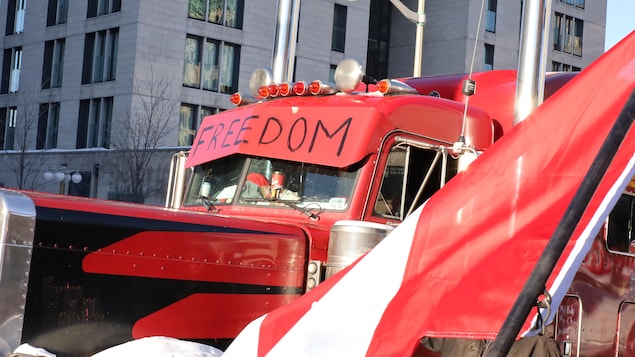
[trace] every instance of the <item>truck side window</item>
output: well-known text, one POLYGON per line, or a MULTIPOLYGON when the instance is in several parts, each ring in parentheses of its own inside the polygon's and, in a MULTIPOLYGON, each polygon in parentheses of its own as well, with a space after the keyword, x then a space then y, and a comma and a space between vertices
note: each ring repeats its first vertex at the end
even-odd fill
POLYGON ((616 205, 609 215, 608 221, 607 238, 607 246, 609 250, 628 253, 635 253, 635 246, 631 247, 633 243, 632 228, 633 230, 634 203, 633 196, 625 193, 621 196, 616 205))
POLYGON ((446 181, 457 173, 457 160, 442 152, 432 149, 425 149, 401 144, 397 144, 390 151, 384 172, 380 189, 374 209, 374 215, 401 220, 406 217, 411 208, 416 208, 429 198, 444 185, 446 181), (445 179, 443 174, 445 166, 445 179))

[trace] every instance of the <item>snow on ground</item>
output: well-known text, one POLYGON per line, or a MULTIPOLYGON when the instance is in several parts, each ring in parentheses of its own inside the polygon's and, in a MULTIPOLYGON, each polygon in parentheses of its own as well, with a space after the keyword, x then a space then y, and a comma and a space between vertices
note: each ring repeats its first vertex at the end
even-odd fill
POLYGON ((168 357, 220 357, 224 353, 220 350, 208 345, 166 337, 157 336, 155 337, 148 337, 132 341, 112 347, 93 355, 93 357, 116 357, 139 356, 168 357))
MULTIPOLYGON (((194 342, 186 341, 168 337, 157 336, 155 337, 149 337, 131 341, 112 347, 93 355, 93 357, 137 357, 141 356, 164 357, 220 357, 224 352, 211 346, 194 342)), ((14 356, 31 356, 54 357, 56 355, 42 349, 25 344, 18 347, 14 352, 14 356)))

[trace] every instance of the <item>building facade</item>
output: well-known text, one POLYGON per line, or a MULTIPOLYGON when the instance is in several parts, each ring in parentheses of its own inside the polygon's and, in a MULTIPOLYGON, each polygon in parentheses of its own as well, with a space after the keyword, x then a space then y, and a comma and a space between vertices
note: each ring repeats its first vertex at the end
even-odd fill
MULTIPOLYGON (((432 75, 462 73, 494 69, 516 69, 518 65, 518 53, 524 0, 505 1, 493 0, 473 1, 451 0, 426 0, 425 5, 426 22, 424 28, 424 37, 421 75, 432 75)), ((607 0, 596 1, 578 0, 552 0, 550 17, 546 19, 547 49, 546 71, 578 71, 591 63, 604 52, 607 0)), ((369 32, 368 70, 381 78, 386 76, 395 77, 412 75, 415 40, 415 24, 409 21, 387 1, 373 0, 370 4, 377 4, 371 8, 371 24, 369 32), (373 19, 375 13, 382 13, 377 18, 373 19)), ((417 9, 418 0, 405 0, 405 4, 411 9, 417 9)))
MULTIPOLYGON (((0 163, 7 169, 0 172, 0 181, 4 186, 115 199, 127 198, 133 190, 146 203, 163 205, 170 155, 190 147, 202 117, 231 107, 228 96, 238 90, 248 92, 250 74, 257 68, 271 66, 278 0, 136 0, 132 1, 104 0, 71 1, 67 0, 0 0, 0 130, 0 163), (69 174, 66 181, 56 181, 44 172, 69 174), (141 176, 142 189, 133 187, 134 175, 141 176), (81 173, 81 182, 68 181, 74 172, 81 173), (152 152, 152 156, 130 154, 141 151, 152 152)), ((335 66, 344 58, 357 58, 375 78, 412 75, 415 25, 409 22, 386 0, 303 0, 301 4, 295 58, 295 80, 332 79, 335 66)), ((423 75, 511 68, 517 67, 521 12, 521 1, 485 0, 485 12, 481 26, 477 32, 480 3, 455 0, 427 0, 423 66, 423 75)), ((550 70, 579 70, 603 53, 606 1, 553 0, 549 52, 550 70)), ((409 8, 416 8, 416 0, 404 1, 409 8)))

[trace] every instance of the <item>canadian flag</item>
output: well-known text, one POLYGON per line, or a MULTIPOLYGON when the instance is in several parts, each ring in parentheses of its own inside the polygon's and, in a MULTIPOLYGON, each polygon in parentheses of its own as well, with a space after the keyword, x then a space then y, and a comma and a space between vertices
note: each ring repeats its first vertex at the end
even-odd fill
MULTIPOLYGON (((375 249, 301 298, 254 321, 246 327, 222 356, 410 356, 423 336, 494 339, 558 225, 635 86, 635 31, 609 51, 538 108, 531 116, 519 124, 386 237, 375 249)), ((547 282, 554 306, 558 306, 570 285, 574 275, 608 214, 634 174, 635 129, 627 129, 624 140, 605 173, 547 282)), ((530 333, 536 314, 533 309, 519 335, 530 333)))

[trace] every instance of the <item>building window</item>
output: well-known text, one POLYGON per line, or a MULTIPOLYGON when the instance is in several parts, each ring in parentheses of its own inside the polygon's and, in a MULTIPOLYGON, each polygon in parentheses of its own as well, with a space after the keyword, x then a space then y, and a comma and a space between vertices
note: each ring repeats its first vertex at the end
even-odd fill
POLYGON ((2 81, 0 85, 0 93, 2 94, 18 92, 19 88, 20 75, 22 58, 22 47, 17 47, 15 48, 5 49, 3 58, 2 81))
POLYGON ((242 28, 242 24, 244 4, 244 0, 189 0, 188 7, 188 17, 194 19, 211 22, 212 23, 229 27, 240 29, 242 28))
POLYGON ((110 29, 86 34, 85 41, 82 80, 82 84, 94 83, 98 82, 114 80, 116 72, 116 66, 118 50, 118 28, 110 29))
POLYGON ((6 31, 6 35, 18 34, 24 32, 24 23, 26 7, 26 0, 9 0, 7 10, 7 14, 10 16, 7 16, 6 31))
POLYGON ((60 102, 40 104, 36 141, 36 149, 51 149, 57 147, 57 142, 60 111, 60 102))
POLYGON ((486 31, 494 33, 495 31, 496 33, 496 20, 497 4, 497 0, 488 0, 486 18, 486 25, 485 27, 486 31))
POLYGON ((566 4, 580 8, 584 8, 585 6, 585 0, 558 0, 562 3, 566 3, 566 4))
POLYGON ((63 65, 65 43, 65 39, 58 39, 58 40, 45 41, 44 58, 42 76, 42 89, 61 87, 62 83, 63 65))
POLYGON ((110 135, 112 122, 113 104, 113 97, 89 99, 80 101, 79 117, 77 133, 76 148, 102 147, 105 148, 110 148, 110 135))
POLYGON ((197 105, 182 103, 181 105, 178 138, 177 146, 191 146, 196 135, 198 128, 204 117, 218 113, 218 109, 209 107, 201 106, 200 109, 197 105))
POLYGON ((88 3, 87 18, 91 18, 121 11, 121 0, 89 0, 88 3))
POLYGON ((186 40, 184 60, 183 82, 183 86, 208 90, 223 93, 232 93, 237 91, 238 81, 238 66, 240 58, 240 46, 216 40, 206 39, 196 36, 187 36, 186 40))
POLYGON ((552 63, 552 70, 555 71, 577 72, 581 71, 580 67, 573 66, 566 64, 554 61, 552 63))
POLYGON ((15 131, 17 120, 17 107, 11 107, 9 108, 0 108, 0 148, 3 150, 13 150, 14 148, 15 131))
POLYGON ((188 146, 192 145, 195 135, 197 127, 196 119, 196 106, 191 104, 181 104, 179 127, 178 140, 177 146, 188 146))
POLYGON ((333 28, 332 35, 332 51, 340 52, 344 52, 345 48, 346 27, 347 17, 347 7, 341 5, 335 4, 334 7, 333 28))
POLYGON ((494 45, 489 44, 485 44, 484 59, 484 65, 483 69, 486 70, 493 70, 494 68, 494 45))
POLYGON ((373 0, 370 4, 369 36, 368 41, 366 71, 371 78, 387 78, 390 38, 390 33, 392 4, 386 1, 377 1, 373 0))
POLYGON ((583 20, 578 19, 561 13, 555 13, 554 38, 554 43, 553 48, 554 50, 578 56, 582 56, 583 28, 583 20))
POLYGON ((65 24, 67 22, 68 4, 68 0, 49 0, 48 7, 47 22, 47 26, 52 26, 61 24, 65 24))

